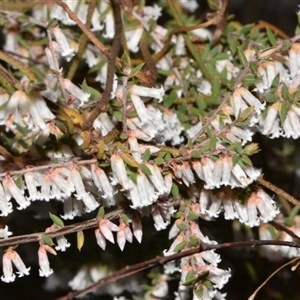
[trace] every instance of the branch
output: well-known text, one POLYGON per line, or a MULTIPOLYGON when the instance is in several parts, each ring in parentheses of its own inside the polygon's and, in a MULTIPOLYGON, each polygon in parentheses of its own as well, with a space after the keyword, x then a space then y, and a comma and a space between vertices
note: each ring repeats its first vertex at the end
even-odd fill
POLYGON ((113 9, 114 16, 115 30, 115 35, 113 40, 112 49, 108 59, 107 74, 107 78, 105 88, 101 98, 97 99, 99 101, 87 120, 83 123, 83 129, 86 130, 92 127, 94 121, 98 116, 102 112, 106 111, 108 102, 111 96, 114 78, 114 73, 116 61, 119 51, 121 47, 121 42, 123 27, 120 4, 119 5, 117 0, 111 0, 111 4, 113 9))
POLYGON ((257 182, 264 186, 270 190, 274 192, 278 195, 282 197, 300 208, 300 201, 299 201, 295 198, 283 190, 276 186, 270 182, 266 180, 261 177, 257 179, 257 182))
MULTIPOLYGON (((97 227, 100 226, 96 218, 94 218, 80 223, 72 224, 51 232, 47 232, 47 235, 53 238, 71 233, 77 232, 79 231, 97 227)), ((46 232, 39 232, 35 233, 26 235, 16 236, 0 240, 0 247, 16 245, 33 242, 38 242, 43 234, 46 232)), ((112 220, 116 218, 125 211, 122 209, 117 209, 105 215, 105 219, 112 220)))
POLYGON ((97 281, 93 284, 83 289, 73 292, 71 292, 64 296, 56 299, 57 300, 67 300, 74 299, 75 297, 83 295, 90 292, 103 285, 109 283, 114 282, 118 280, 158 265, 162 265, 168 262, 179 259, 196 254, 201 252, 216 249, 214 250, 220 249, 242 247, 251 247, 268 245, 287 246, 291 247, 300 248, 300 244, 289 242, 269 240, 251 240, 249 241, 231 242, 219 244, 210 244, 202 243, 199 248, 195 248, 168 256, 161 256, 139 263, 129 266, 127 266, 120 270, 108 276, 97 281))

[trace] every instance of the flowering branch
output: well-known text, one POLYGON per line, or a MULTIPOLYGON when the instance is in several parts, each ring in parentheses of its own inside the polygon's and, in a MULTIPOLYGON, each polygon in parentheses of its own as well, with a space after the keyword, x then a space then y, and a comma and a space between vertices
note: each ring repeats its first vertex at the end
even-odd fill
MULTIPOLYGON (((99 226, 97 219, 91 219, 83 222, 72 224, 50 232, 47 232, 47 235, 52 238, 89 229, 99 226)), ((8 238, 0 240, 0 247, 23 244, 32 242, 36 242, 40 241, 41 237, 46 232, 37 232, 39 233, 26 234, 28 235, 15 236, 8 238)), ((116 218, 125 211, 122 209, 117 209, 105 215, 105 219, 112 220, 116 219, 116 218)))
POLYGON ((199 248, 195 248, 190 250, 180 252, 172 255, 166 256, 161 256, 139 263, 124 267, 124 268, 98 281, 84 289, 73 292, 70 292, 66 295, 62 297, 57 298, 56 300, 70 300, 74 298, 88 293, 103 285, 111 282, 115 282, 120 279, 159 265, 163 265, 169 262, 186 257, 199 253, 210 250, 217 250, 229 248, 248 247, 255 248, 253 247, 270 245, 285 246, 297 248, 300 248, 300 244, 291 242, 278 241, 270 240, 249 240, 251 241, 228 242, 216 245, 212 244, 201 243, 199 248))

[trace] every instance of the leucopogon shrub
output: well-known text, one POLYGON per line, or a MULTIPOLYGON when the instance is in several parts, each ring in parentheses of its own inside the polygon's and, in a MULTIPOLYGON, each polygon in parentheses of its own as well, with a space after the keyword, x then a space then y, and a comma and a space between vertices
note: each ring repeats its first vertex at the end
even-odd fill
POLYGON ((72 291, 64 299, 70 299, 91 292, 110 295, 116 299, 148 299, 227 299, 222 289, 231 276, 231 269, 220 266, 222 255, 215 250, 227 247, 260 245, 260 250, 271 257, 298 258, 299 254, 300 223, 297 214, 300 202, 262 177, 264 171, 254 166, 250 158, 260 150, 260 144, 252 142, 255 134, 271 139, 280 137, 297 139, 300 135, 300 35, 284 39, 273 27, 263 28, 252 24, 244 27, 225 14, 228 0, 208 0, 209 12, 202 21, 195 18, 194 12, 198 7, 197 2, 188 0, 147 2, 134 0, 58 1, 3 1, 0 12, 3 45, 0 51, 0 160, 0 205, 1 217, 0 242, 3 252, 1 281, 9 283, 33 271, 27 261, 23 261, 18 253, 26 243, 35 244, 40 276, 48 277, 45 285, 52 286, 64 278, 58 270, 50 265, 48 255, 59 255, 60 251, 71 251, 70 247, 84 249, 91 239, 84 238, 93 229, 94 239, 99 246, 94 252, 106 251, 109 242, 122 250, 136 238, 135 252, 140 252, 145 237, 152 232, 169 231, 169 248, 161 248, 159 257, 153 257, 117 271, 113 263, 83 264, 73 274, 68 283, 72 291), (246 228, 258 227, 260 240, 218 242, 218 236, 210 234, 210 223, 224 219, 246 228), (42 231, 15 235, 9 230, 17 209, 24 213, 30 209, 50 224, 42 231), (289 216, 272 192, 290 201, 296 207, 289 216), (150 284, 139 272, 155 267, 150 284), (177 281, 176 291, 170 294, 168 281, 177 281), (76 234, 77 243, 70 243, 67 238, 76 234))

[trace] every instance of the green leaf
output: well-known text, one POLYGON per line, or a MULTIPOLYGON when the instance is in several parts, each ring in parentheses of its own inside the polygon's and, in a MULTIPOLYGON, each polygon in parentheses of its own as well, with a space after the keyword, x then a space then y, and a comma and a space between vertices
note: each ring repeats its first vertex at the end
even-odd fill
POLYGON ((129 136, 128 135, 127 133, 122 132, 120 135, 120 139, 125 140, 127 140, 129 136))
POLYGON ((58 225, 60 227, 64 227, 64 222, 57 216, 49 212, 49 215, 54 224, 58 225))
POLYGON ((18 176, 14 178, 14 181, 17 187, 20 188, 23 182, 22 176, 18 176))
POLYGON ((186 242, 184 241, 182 242, 181 242, 174 248, 174 252, 176 253, 181 251, 182 250, 183 250, 186 245, 186 242))
POLYGON ((191 155, 192 158, 201 158, 202 152, 199 150, 193 150, 190 155, 191 155))
POLYGON ((98 211, 97 216, 99 218, 103 219, 105 215, 105 212, 104 207, 101 206, 98 211))
POLYGON ((195 283, 196 279, 193 272, 191 271, 190 270, 186 276, 184 283, 181 283, 185 286, 189 286, 195 283))
POLYGON ((97 99, 95 98, 99 98, 101 97, 101 93, 97 90, 94 88, 87 85, 86 81, 85 79, 81 85, 82 90, 87 93, 90 93, 91 95, 90 100, 97 99))
POLYGON ((124 214, 121 214, 121 216, 125 224, 128 226, 129 224, 130 219, 129 218, 126 214, 122 213, 124 214))
POLYGON ((77 247, 80 252, 84 244, 84 235, 83 231, 78 231, 77 234, 77 247))
POLYGON ((234 167, 238 162, 239 160, 239 155, 238 154, 234 154, 232 157, 232 162, 234 167))
POLYGON ((122 113, 119 111, 113 111, 113 113, 112 113, 115 118, 120 122, 122 122, 122 113))
POLYGON ((164 158, 165 162, 169 162, 172 158, 171 153, 166 153, 164 156, 164 158))
POLYGON ((213 285, 211 281, 207 280, 203 281, 202 284, 206 287, 208 288, 206 289, 212 289, 213 287, 213 285))
POLYGON ((171 192, 174 197, 178 197, 179 195, 179 189, 177 185, 177 183, 176 185, 173 181, 172 185, 171 192))
POLYGON ((56 18, 52 18, 54 19, 51 19, 48 23, 46 27, 47 29, 51 29, 58 25, 58 22, 56 18))
POLYGON ((137 115, 137 112, 135 110, 131 110, 133 111, 128 112, 126 116, 129 118, 134 117, 138 116, 137 115))
POLYGON ((164 164, 165 162, 165 160, 161 157, 159 157, 155 159, 156 164, 159 166, 164 164))
POLYGON ((137 173, 130 171, 129 174, 129 176, 134 183, 137 184, 137 173))
POLYGON ((148 147, 144 153, 143 153, 142 157, 143 161, 149 161, 149 160, 151 156, 151 152, 149 148, 148 147))
POLYGON ((169 108, 173 105, 174 101, 178 98, 177 94, 175 90, 172 90, 170 94, 164 96, 163 101, 165 105, 169 108))
POLYGON ((254 106, 251 106, 242 111, 238 117, 239 122, 240 121, 244 121, 242 120, 248 119, 248 118, 253 112, 255 108, 254 106))
POLYGON ((242 155, 242 159, 245 164, 251 166, 253 166, 252 162, 249 157, 244 155, 243 157, 242 155))
POLYGON ((202 281, 206 279, 209 274, 209 271, 204 271, 200 273, 197 275, 197 281, 202 281))
POLYGON ((139 168, 140 166, 140 164, 128 153, 123 152, 119 152, 119 154, 123 161, 130 166, 134 168, 139 168))
POLYGON ((121 58, 121 63, 122 61, 123 68, 130 67, 131 65, 131 60, 129 56, 125 51, 121 58))
POLYGON ((230 37, 229 36, 228 41, 229 47, 231 52, 233 56, 235 55, 238 48, 238 42, 236 38, 230 37))
POLYGON ((267 28, 267 33, 268 39, 271 45, 274 46, 277 44, 277 40, 276 37, 272 31, 268 26, 267 28))
POLYGON ((49 235, 45 234, 42 235, 42 239, 44 243, 45 244, 51 246, 55 245, 54 244, 52 239, 49 235))
POLYGON ((199 217, 199 215, 193 211, 190 211, 189 215, 188 216, 188 220, 189 220, 193 221, 198 219, 199 217))
POLYGON ((130 78, 134 76, 141 70, 144 65, 144 63, 138 65, 130 72, 129 77, 130 78))
POLYGON ((283 124, 287 116, 287 113, 289 109, 289 104, 286 102, 282 102, 281 105, 279 113, 281 121, 281 124, 283 124))
POLYGON ((210 141, 209 147, 210 151, 214 151, 216 149, 217 139, 215 135, 212 135, 212 137, 210 141))
POLYGON ((145 175, 149 176, 153 175, 152 174, 151 170, 146 166, 147 165, 141 164, 141 170, 145 175))
POLYGON ((188 247, 192 247, 199 246, 200 244, 200 240, 199 238, 194 236, 190 236, 189 242, 188 243, 188 247))
POLYGON ((177 226, 181 231, 185 231, 188 230, 189 227, 185 224, 178 224, 177 226))
POLYGON ((238 46, 238 54, 240 61, 244 67, 245 66, 246 66, 248 62, 243 50, 241 50, 238 46))

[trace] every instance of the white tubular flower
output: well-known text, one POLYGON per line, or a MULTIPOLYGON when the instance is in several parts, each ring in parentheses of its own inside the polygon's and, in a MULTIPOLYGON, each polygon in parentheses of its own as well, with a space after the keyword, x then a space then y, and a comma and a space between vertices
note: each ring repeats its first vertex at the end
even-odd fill
POLYGON ((153 125, 158 127, 158 132, 155 137, 158 142, 163 143, 167 141, 170 141, 172 146, 180 145, 183 141, 183 137, 181 135, 183 128, 177 116, 177 114, 170 111, 165 110, 162 116, 162 119, 161 126, 158 126, 158 121, 154 122, 153 125))
POLYGON ((240 94, 245 101, 251 106, 254 106, 256 112, 259 114, 265 109, 266 103, 261 103, 261 101, 252 94, 248 89, 241 87, 236 90, 235 90, 234 94, 236 93, 240 93, 240 94))
POLYGON ((88 194, 85 189, 82 179, 82 177, 78 170, 78 166, 74 165, 73 166, 71 170, 70 178, 74 187, 76 192, 75 197, 79 200, 83 200, 87 195, 88 194))
POLYGON ((261 116, 259 124, 259 128, 262 134, 267 135, 271 135, 271 139, 273 135, 273 137, 277 137, 281 135, 281 130, 282 129, 278 128, 279 121, 278 116, 278 112, 281 106, 282 105, 278 102, 276 102, 270 107, 268 109, 266 118, 264 120, 261 116), (278 123, 276 127, 276 119, 278 123), (275 131, 276 129, 277 131, 277 132, 275 131))
POLYGON ((182 7, 183 8, 189 12, 193 13, 199 6, 198 2, 195 0, 180 0, 180 4, 182 7))
POLYGON ((40 195, 38 191, 37 192, 37 187, 38 185, 39 187, 40 183, 36 181, 35 176, 36 175, 32 172, 26 172, 24 175, 24 177, 26 185, 29 195, 30 200, 33 201, 40 199, 40 195))
POLYGON ((151 175, 148 175, 148 176, 155 188, 158 192, 160 196, 167 196, 169 191, 168 187, 167 187, 164 179, 161 173, 161 170, 156 164, 152 165, 149 163, 145 163, 146 166, 150 169, 151 173, 151 175))
POLYGON ((149 114, 143 102, 139 96, 132 94, 131 95, 131 99, 138 116, 140 120, 142 125, 146 123, 148 123, 149 115, 149 114))
POLYGON ((25 275, 29 275, 30 267, 28 268, 27 269, 25 265, 21 258, 16 251, 15 252, 11 246, 4 254, 3 257, 3 271, 4 275, 1 278, 2 281, 7 283, 9 282, 13 282, 15 279, 15 274, 13 274, 12 261, 18 270, 17 272, 18 276, 18 277, 22 277, 25 275))
MULTIPOLYGON (((63 194, 67 196, 70 196, 73 191, 74 193, 75 188, 73 183, 66 180, 59 174, 61 170, 60 169, 57 169, 50 171, 49 176, 51 180, 54 184, 54 186, 58 187, 63 194)), ((53 185, 52 188, 53 190, 53 185)))
POLYGON ((12 235, 12 231, 11 233, 8 229, 8 227, 6 224, 4 228, 0 228, 0 238, 3 238, 4 239, 11 235, 12 235))
POLYGON ((62 218, 66 220, 68 219, 72 220, 73 218, 77 216, 81 216, 84 211, 82 201, 79 201, 70 196, 71 197, 63 197, 64 213, 64 215, 61 215, 62 218))
POLYGON ((300 124, 299 117, 295 111, 294 112, 295 109, 291 108, 287 113, 286 119, 285 120, 283 124, 283 128, 284 132, 283 136, 288 138, 293 137, 291 138, 297 139, 300 135, 300 124))
POLYGON ((246 128, 247 129, 243 129, 236 126, 231 126, 230 131, 226 135, 227 138, 234 143, 235 142, 242 142, 242 146, 246 144, 247 142, 252 141, 252 137, 254 134, 254 132, 253 131, 246 128))
POLYGON ((92 171, 92 175, 93 181, 96 186, 97 187, 99 192, 101 192, 101 196, 106 200, 107 198, 107 201, 105 201, 106 206, 111 206, 116 204, 116 201, 114 197, 115 191, 105 172, 100 168, 95 165, 91 165, 92 171))
POLYGON ((107 219, 100 219, 98 220, 99 226, 99 228, 103 236, 112 243, 114 244, 114 238, 112 232, 113 231, 119 231, 119 227, 118 226, 107 219))
POLYGON ((143 232, 142 231, 142 225, 140 217, 137 215, 133 218, 132 223, 132 228, 133 234, 139 243, 141 243, 142 239, 143 232))
MULTIPOLYGON (((55 4, 52 10, 51 11, 50 16, 51 18, 55 18, 61 21, 63 24, 68 25, 75 25, 76 23, 72 20, 70 19, 68 15, 59 5, 55 4)), ((76 4, 74 1, 66 0, 63 2, 67 3, 71 10, 75 11, 73 10, 76 8, 76 4)))
POLYGON ((30 267, 28 268, 27 269, 24 263, 21 258, 17 252, 11 249, 12 250, 8 250, 11 252, 11 258, 13 263, 16 267, 19 270, 17 271, 18 277, 23 277, 25 275, 29 275, 30 267))
POLYGON ((152 207, 151 212, 154 222, 155 229, 158 231, 166 229, 166 228, 170 222, 168 221, 164 221, 164 219, 158 207, 158 206, 154 205, 156 206, 152 207))
POLYGON ((24 197, 23 193, 17 186, 14 181, 10 176, 6 176, 3 180, 2 184, 3 184, 7 197, 7 199, 11 199, 9 198, 13 197, 19 205, 20 206, 16 208, 20 210, 24 209, 30 205, 30 202, 24 197))
POLYGON ((0 208, 1 212, 0 216, 6 216, 13 211, 11 202, 9 202, 10 198, 11 198, 9 194, 4 189, 0 181, 0 208))
POLYGON ((289 66, 291 78, 292 78, 297 74, 299 73, 300 65, 300 44, 298 43, 293 43, 292 46, 289 51, 289 66))
POLYGON ((126 241, 132 243, 133 237, 133 235, 128 225, 126 225, 124 221, 121 218, 120 221, 119 230, 117 233, 117 242, 122 252, 125 246, 126 241))
POLYGON ((141 172, 141 173, 137 175, 137 187, 140 198, 142 202, 140 207, 146 207, 150 205, 155 201, 157 200, 158 196, 154 189, 154 186, 150 183, 145 174, 141 172))
MULTIPOLYGON (((114 22, 113 13, 111 9, 106 13, 104 20, 105 30, 104 34, 103 32, 103 37, 106 39, 113 39, 115 35, 115 26, 114 22)), ((107 10, 109 6, 105 1, 102 1, 101 4, 101 12, 103 12, 107 10)))
POLYGON ((91 193, 88 193, 81 199, 85 206, 85 210, 86 212, 90 212, 96 209, 100 205, 95 198, 91 193))
POLYGON ((142 25, 138 25, 134 30, 129 30, 125 31, 125 34, 127 42, 128 49, 134 53, 138 52, 139 50, 139 43, 144 30, 142 25))
POLYGON ((220 198, 219 198, 208 190, 204 189, 202 189, 199 199, 200 208, 200 212, 202 216, 206 216, 207 215, 211 218, 217 218, 222 210, 222 205, 221 207, 222 202, 220 198))
POLYGON ((128 190, 132 187, 131 186, 127 173, 123 159, 120 157, 118 153, 116 153, 112 155, 110 160, 111 162, 111 166, 113 174, 113 179, 114 177, 115 181, 121 185, 123 189, 128 190))
POLYGON ((80 106, 81 106, 86 102, 87 102, 91 94, 83 91, 77 86, 68 79, 66 78, 64 79, 62 79, 62 84, 64 89, 66 89, 66 91, 75 97, 76 97, 76 99, 80 101, 79 107, 80 106))
POLYGON ((186 186, 190 186, 189 185, 194 183, 195 181, 193 173, 190 167, 189 163, 185 162, 183 162, 181 166, 182 174, 182 179, 186 186))
POLYGON ((128 142, 130 149, 131 152, 134 159, 139 163, 143 162, 142 161, 141 155, 141 151, 136 137, 137 133, 134 132, 136 131, 131 131, 127 134, 129 134, 128 142))
POLYGON ((275 203, 270 196, 266 193, 265 193, 263 189, 259 189, 258 191, 252 194, 247 203, 249 213, 248 214, 249 220, 249 224, 246 224, 250 226, 250 227, 257 226, 257 221, 255 218, 255 212, 256 208, 258 209, 260 218, 263 223, 266 223, 274 219, 276 215, 280 213, 279 209, 276 207, 275 203), (251 221, 250 217, 252 217, 251 221))
MULTIPOLYGON (((68 243, 67 239, 62 235, 57 237, 56 236, 57 246, 56 245, 55 248, 57 251, 62 251, 62 252, 66 251, 66 248, 70 247, 70 243, 68 243)), ((53 224, 53 225, 47 228, 46 229, 45 233, 51 232, 55 230, 57 230, 61 228, 61 227, 55 224, 53 224)))
POLYGON ((65 252, 67 248, 69 248, 71 244, 68 241, 64 236, 58 236, 56 239, 57 243, 57 247, 56 245, 55 248, 58 252, 59 251, 65 252))
POLYGON ((97 243, 104 251, 106 247, 106 240, 104 236, 99 229, 98 227, 95 231, 95 235, 97 243))
POLYGON ((133 85, 129 90, 130 93, 139 96, 144 97, 148 97, 158 99, 160 103, 161 102, 165 93, 163 86, 162 85, 159 89, 157 88, 153 88, 143 87, 135 85, 133 85))
POLYGON ((197 136, 201 129, 202 129, 203 125, 201 121, 199 122, 195 125, 191 127, 191 128, 186 131, 187 134, 190 139, 192 139, 197 136))
POLYGON ((61 51, 60 52, 62 56, 66 58, 67 61, 70 61, 71 59, 75 54, 75 50, 72 48, 70 46, 65 35, 62 31, 58 26, 57 26, 52 29, 52 31, 57 42, 59 46, 61 51))
POLYGON ((2 260, 3 272, 4 275, 0 276, 2 281, 7 283, 12 282, 15 280, 15 274, 13 273, 12 260, 12 251, 6 251, 8 252, 4 253, 2 260))
POLYGON ((14 129, 17 127, 14 123, 18 124, 22 127, 26 127, 35 131, 40 129, 44 130, 46 126, 46 122, 54 119, 54 116, 49 109, 40 95, 31 96, 22 90, 18 90, 13 93, 8 101, 3 118, 0 123, 4 125, 9 129, 14 129))
POLYGON ((56 251, 48 245, 40 244, 40 246, 38 252, 39 265, 40 267, 39 272, 39 276, 42 277, 49 277, 53 272, 54 271, 50 268, 50 264, 48 259, 47 252, 52 253, 50 254, 56 255, 56 251))
POLYGON ((105 111, 104 113, 100 113, 100 114, 95 120, 93 124, 94 129, 101 129, 101 132, 102 136, 106 136, 115 126, 111 119, 105 111))
POLYGON ((215 188, 215 181, 213 177, 214 162, 211 159, 207 157, 203 157, 202 159, 201 157, 201 161, 203 176, 204 177, 203 179, 205 182, 206 183, 204 187, 207 189, 210 189, 215 188))

